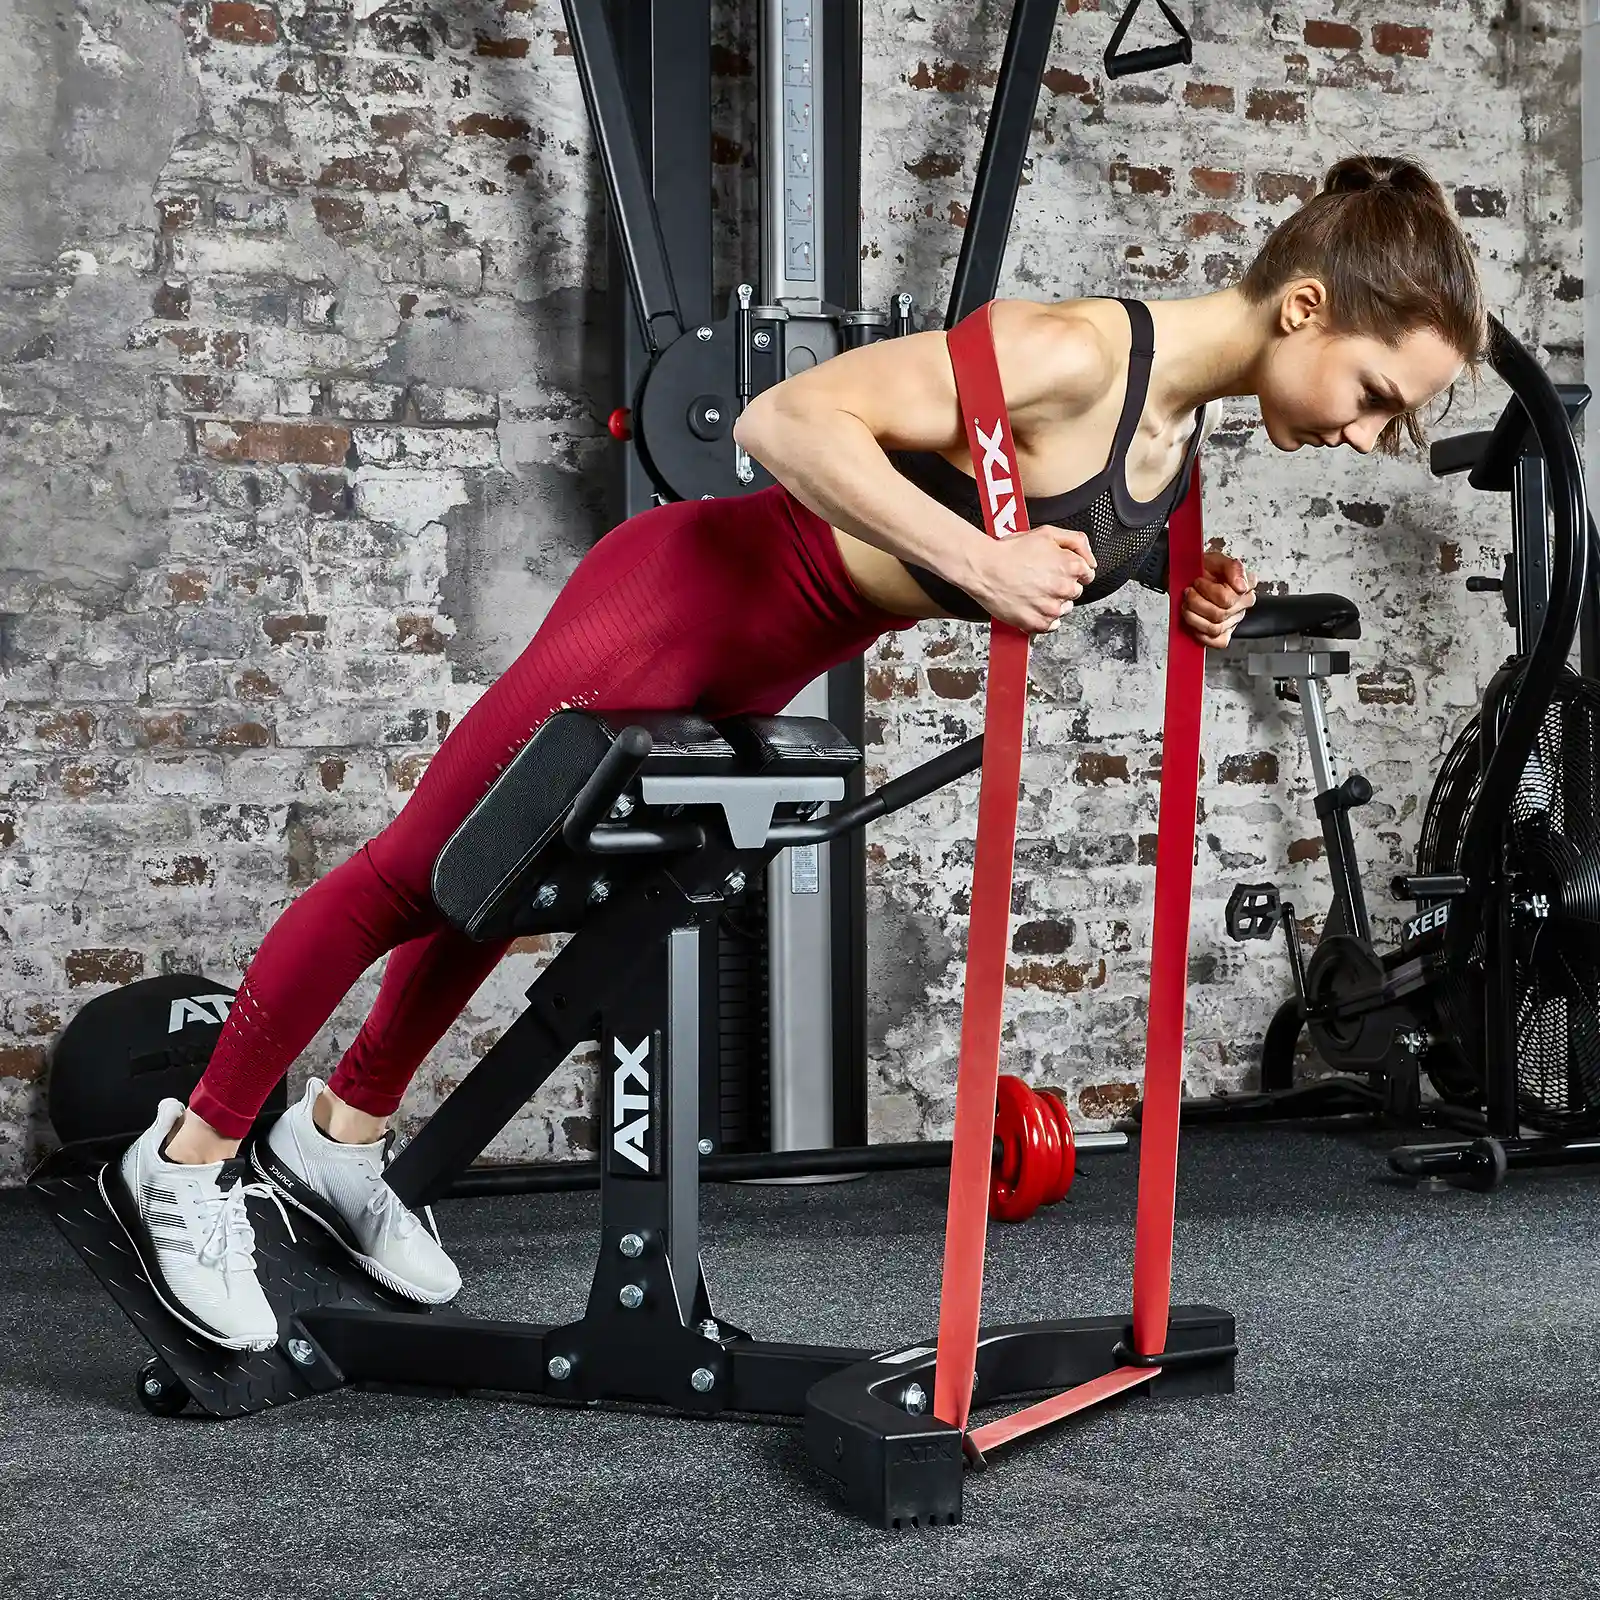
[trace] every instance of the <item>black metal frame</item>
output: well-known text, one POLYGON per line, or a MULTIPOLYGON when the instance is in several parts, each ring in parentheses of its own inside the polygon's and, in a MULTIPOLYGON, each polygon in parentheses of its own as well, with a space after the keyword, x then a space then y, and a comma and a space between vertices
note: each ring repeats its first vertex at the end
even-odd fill
MULTIPOLYGON (((1591 397, 1586 385, 1554 386, 1530 354, 1496 321, 1489 359, 1514 394, 1493 430, 1438 441, 1429 460, 1438 477, 1469 470, 1471 487, 1510 495, 1512 546, 1504 580, 1468 579, 1474 591, 1505 591, 1517 647, 1486 689, 1481 721, 1482 781, 1464 830, 1460 873, 1431 879, 1408 873, 1393 880, 1397 897, 1448 908, 1437 926, 1384 955, 1375 950, 1348 814, 1371 798, 1371 787, 1356 773, 1316 798, 1334 897, 1318 942, 1343 939, 1381 975, 1369 990, 1312 1005, 1292 903, 1273 899, 1272 919, 1285 936, 1297 990, 1273 1018, 1263 1052, 1261 1092, 1186 1102, 1184 1119, 1192 1123, 1358 1114, 1458 1131, 1458 1141, 1399 1147, 1390 1154, 1391 1167, 1406 1178, 1447 1178, 1485 1189, 1498 1183, 1509 1168, 1600 1160, 1600 1139, 1522 1136, 1510 996, 1514 989, 1502 832, 1510 801, 1581 624, 1583 671, 1592 676, 1600 656, 1600 586, 1588 563, 1596 546, 1572 429, 1591 397), (1333 1066, 1357 1069, 1295 1083, 1292 1068, 1292 1041, 1307 1020, 1359 1025, 1366 1018, 1411 1030, 1419 1046, 1437 1025, 1430 996, 1447 962, 1463 962, 1478 930, 1486 937, 1485 964, 1499 979, 1485 984, 1487 1089, 1485 1109, 1421 1100, 1417 1052, 1390 1048, 1374 1057, 1321 1046, 1333 1066), (1554 514, 1554 561, 1547 529, 1554 514)), ((1234 904, 1229 907, 1234 937, 1261 937, 1269 928, 1240 933, 1234 904)), ((1242 885, 1234 899, 1268 889, 1242 885)))
MULTIPOLYGON (((413 1209, 440 1198, 580 1042, 601 1041, 598 1106, 601 1136, 599 1253, 584 1316, 563 1325, 496 1322, 419 1308, 379 1289, 312 1228, 291 1244, 273 1211, 256 1211, 258 1275, 283 1324, 272 1351, 233 1355, 188 1333, 160 1306, 122 1224, 97 1151, 69 1147, 48 1160, 30 1182, 61 1229, 158 1353, 139 1375, 139 1393, 152 1410, 175 1412, 191 1399, 216 1416, 242 1415, 355 1383, 504 1391, 569 1402, 648 1402, 691 1416, 730 1412, 804 1418, 811 1462, 840 1486, 851 1509, 880 1525, 959 1520, 965 1459, 962 1432, 927 1415, 935 1347, 926 1341, 889 1352, 761 1341, 717 1318, 701 1265, 698 1224, 701 949, 727 901, 783 846, 825 840, 920 798, 981 764, 982 737, 941 754, 854 805, 817 820, 779 810, 761 826, 761 843, 735 842, 733 775, 714 774, 722 800, 693 795, 650 802, 648 787, 632 788, 653 750, 647 727, 625 722, 586 776, 530 744, 459 831, 435 869, 435 894, 458 925, 490 937, 512 926, 570 927, 572 936, 527 992, 527 1008, 387 1168, 389 1186, 413 1209), (474 830, 516 867, 485 897, 474 830), (465 906, 443 877, 459 844, 477 876, 465 906), (506 818, 526 814, 526 834, 547 841, 527 860, 522 835, 506 839, 506 818), (707 807, 726 805, 725 825, 707 807)), ((1124 1366, 1132 1320, 1101 1316, 990 1329, 981 1334, 977 1402, 1053 1393, 1124 1366)), ((1234 1329, 1230 1314, 1201 1305, 1173 1309, 1162 1364, 1143 1390, 1174 1395, 1231 1391, 1234 1329)), ((692 739, 733 751, 767 740, 747 775, 757 784, 783 777, 782 732, 803 776, 811 750, 826 750, 830 776, 854 753, 810 724, 770 718, 756 740, 698 725, 692 739)))

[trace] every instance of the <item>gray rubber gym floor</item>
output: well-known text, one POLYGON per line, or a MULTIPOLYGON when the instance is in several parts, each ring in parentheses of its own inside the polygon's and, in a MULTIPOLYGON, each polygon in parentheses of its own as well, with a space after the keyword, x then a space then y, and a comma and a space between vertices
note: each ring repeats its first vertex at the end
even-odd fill
MULTIPOLYGON (((1600 1581, 1595 1200, 1600 1173, 1517 1174, 1499 1193, 1415 1192, 1385 1182, 1377 1137, 1348 1131, 1201 1130, 1185 1140, 1175 1296, 1232 1308, 1241 1345, 1237 1394, 1198 1401, 1130 1402, 1035 1438, 968 1482, 963 1526, 889 1534, 848 1521, 806 1466, 797 1428, 552 1409, 509 1399, 434 1400, 355 1391, 232 1422, 148 1417, 131 1390, 145 1348, 25 1193, 0 1194, 0 1594, 9 1599, 206 1595, 243 1600, 413 1596, 846 1597, 1336 1597, 1593 1595, 1600 1581)), ((944 1178, 929 1172, 802 1189, 708 1188, 706 1265, 717 1309, 761 1337, 886 1346, 933 1330, 944 1178)), ((995 1321, 1123 1309, 1128 1294, 1134 1166, 1130 1155, 1092 1155, 1070 1202, 1019 1227, 991 1230, 987 1315, 995 1321)), ((439 1218, 467 1281, 461 1310, 546 1321, 579 1314, 592 1258, 593 1195, 451 1201, 439 1218)))

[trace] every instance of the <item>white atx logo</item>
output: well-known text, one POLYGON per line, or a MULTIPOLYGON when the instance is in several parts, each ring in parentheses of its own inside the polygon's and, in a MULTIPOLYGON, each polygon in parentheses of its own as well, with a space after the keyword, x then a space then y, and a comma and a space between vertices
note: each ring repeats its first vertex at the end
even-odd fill
POLYGON ((618 1064, 614 1070, 612 1090, 614 1135, 613 1146, 615 1151, 648 1174, 649 1164, 644 1145, 649 1129, 649 1075, 645 1064, 650 1042, 648 1034, 630 1053, 618 1038, 613 1040, 613 1048, 618 1064))
POLYGON ((169 1015, 169 1033, 175 1033, 192 1023, 210 1026, 226 1022, 233 997, 227 994, 206 995, 173 999, 169 1015))
POLYGON ((981 424, 974 424, 977 437, 982 447, 982 470, 996 537, 1003 537, 1017 532, 1016 519, 1017 508, 1011 466, 1004 451, 1002 423, 996 420, 991 433, 986 434, 981 424))

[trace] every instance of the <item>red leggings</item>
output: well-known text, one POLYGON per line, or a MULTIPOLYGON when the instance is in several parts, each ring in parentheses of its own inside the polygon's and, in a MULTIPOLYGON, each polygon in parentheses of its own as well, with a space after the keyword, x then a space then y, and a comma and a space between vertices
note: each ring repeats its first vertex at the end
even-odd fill
POLYGON ((709 717, 776 713, 821 672, 856 656, 885 631, 914 625, 866 602, 851 582, 828 526, 779 487, 748 496, 663 505, 611 530, 581 561, 528 646, 447 737, 409 800, 390 826, 294 901, 269 930, 251 964, 191 1107, 223 1136, 242 1139, 270 1093, 366 968, 391 951, 376 1003, 329 1084, 343 1101, 376 1117, 392 1115, 417 1068, 508 948, 506 941, 475 943, 444 922, 431 900, 430 875, 435 858, 454 830, 526 741, 558 708, 696 710, 709 717))

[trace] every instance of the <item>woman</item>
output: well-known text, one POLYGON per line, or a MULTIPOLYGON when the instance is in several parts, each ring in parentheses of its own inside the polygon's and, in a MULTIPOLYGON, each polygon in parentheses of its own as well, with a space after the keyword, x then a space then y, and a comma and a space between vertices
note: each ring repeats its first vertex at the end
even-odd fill
MULTIPOLYGON (((660 506, 613 529, 582 560, 526 650, 449 735, 395 822, 286 909, 253 959, 209 1067, 187 1108, 172 1099, 103 1180, 167 1307, 197 1333, 233 1350, 273 1345, 277 1321, 255 1278, 246 1193, 290 1202, 390 1289, 430 1304, 451 1299, 461 1281, 444 1250, 383 1182, 390 1119, 416 1069, 504 952, 504 944, 475 944, 442 922, 430 899, 430 870, 440 847, 514 754, 551 714, 564 706, 698 710, 711 717, 780 711, 800 688, 885 633, 936 615, 994 617, 1030 633, 1054 632, 1069 611, 1138 577, 1160 586, 1166 520, 1184 489, 1212 401, 1253 394, 1273 445, 1396 449, 1402 432, 1421 442, 1417 413, 1475 362, 1486 333, 1473 256, 1438 185, 1412 163, 1356 156, 1331 168, 1322 193, 1274 231, 1239 286, 1154 306, 1103 299, 995 305, 993 334, 1033 530, 998 542, 984 537, 945 340, 932 332, 874 345, 827 362, 760 396, 739 420, 736 436, 779 485, 748 497, 660 506), (251 1152, 261 1183, 244 1184, 225 1167, 272 1089, 363 971, 391 951, 374 1009, 326 1087, 317 1079, 251 1152)), ((1214 552, 1183 602, 1182 621, 1207 645, 1225 646, 1255 590, 1240 561, 1214 552)))

